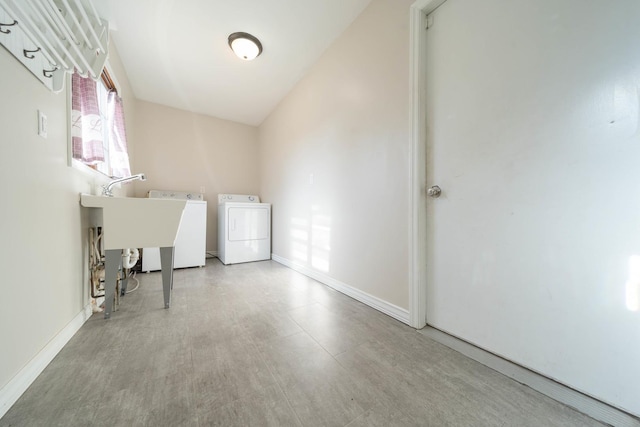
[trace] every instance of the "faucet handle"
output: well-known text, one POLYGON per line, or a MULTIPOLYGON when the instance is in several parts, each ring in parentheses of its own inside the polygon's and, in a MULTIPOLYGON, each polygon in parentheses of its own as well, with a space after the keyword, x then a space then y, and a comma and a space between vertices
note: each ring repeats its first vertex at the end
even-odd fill
POLYGON ((109 197, 113 197, 113 195, 109 187, 109 185, 103 185, 101 186, 102 190, 102 195, 105 196, 109 197))

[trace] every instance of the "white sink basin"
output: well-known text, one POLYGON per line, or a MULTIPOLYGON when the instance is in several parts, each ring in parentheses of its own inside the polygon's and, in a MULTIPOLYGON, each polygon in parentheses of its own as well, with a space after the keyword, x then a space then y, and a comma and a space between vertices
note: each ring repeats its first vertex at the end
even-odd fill
POLYGON ((105 306, 104 315, 105 319, 109 319, 112 313, 118 271, 122 263, 122 248, 160 247, 164 303, 164 307, 169 309, 173 284, 174 246, 182 216, 187 200, 135 198, 97 196, 86 194, 81 194, 80 201, 81 205, 88 208, 99 208, 102 214, 103 242, 105 253, 105 306))
POLYGON ((116 249, 151 247, 173 247, 179 227, 183 212, 186 205, 186 200, 138 198, 98 196, 86 194, 81 194, 80 202, 82 206, 90 208, 101 208, 102 212, 103 242, 105 250, 116 249))

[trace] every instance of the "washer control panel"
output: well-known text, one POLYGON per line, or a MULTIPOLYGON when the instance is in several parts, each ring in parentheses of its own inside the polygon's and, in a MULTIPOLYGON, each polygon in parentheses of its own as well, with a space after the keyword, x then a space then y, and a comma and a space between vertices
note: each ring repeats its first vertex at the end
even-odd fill
POLYGON ((200 193, 181 192, 177 191, 161 190, 150 190, 148 194, 149 198, 177 199, 182 200, 195 200, 200 201, 204 200, 204 195, 200 193))

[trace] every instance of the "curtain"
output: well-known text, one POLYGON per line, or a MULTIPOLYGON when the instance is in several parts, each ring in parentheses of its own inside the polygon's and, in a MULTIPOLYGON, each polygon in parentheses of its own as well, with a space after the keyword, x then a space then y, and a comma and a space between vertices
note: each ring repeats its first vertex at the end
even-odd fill
POLYGON ((108 105, 109 131, 109 152, 111 171, 111 175, 117 177, 131 176, 125 128, 124 113, 122 99, 115 91, 109 92, 107 104, 108 105))
POLYGON ((105 160, 103 145, 104 136, 102 118, 101 118, 95 81, 89 78, 84 78, 73 72, 72 79, 72 148, 73 158, 80 160, 85 163, 90 164, 94 164, 105 160))
POLYGON ((77 72, 72 75, 72 147, 73 157, 87 164, 112 177, 122 177, 131 176, 125 128, 124 112, 122 99, 114 89, 108 93, 101 87, 99 92, 97 85, 102 84, 89 78, 83 78, 77 72))

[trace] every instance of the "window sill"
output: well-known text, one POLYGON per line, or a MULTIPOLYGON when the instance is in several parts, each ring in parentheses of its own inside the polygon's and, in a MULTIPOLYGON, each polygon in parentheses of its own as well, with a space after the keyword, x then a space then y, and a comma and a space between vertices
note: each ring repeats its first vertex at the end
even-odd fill
POLYGON ((98 171, 94 169, 75 159, 71 159, 69 166, 80 173, 87 181, 91 187, 91 194, 99 195, 102 191, 102 186, 107 184, 111 181, 110 177, 109 177, 98 171))
POLYGON ((80 161, 72 158, 69 166, 77 170, 100 183, 107 183, 112 179, 103 173, 96 170, 86 165, 80 161))

